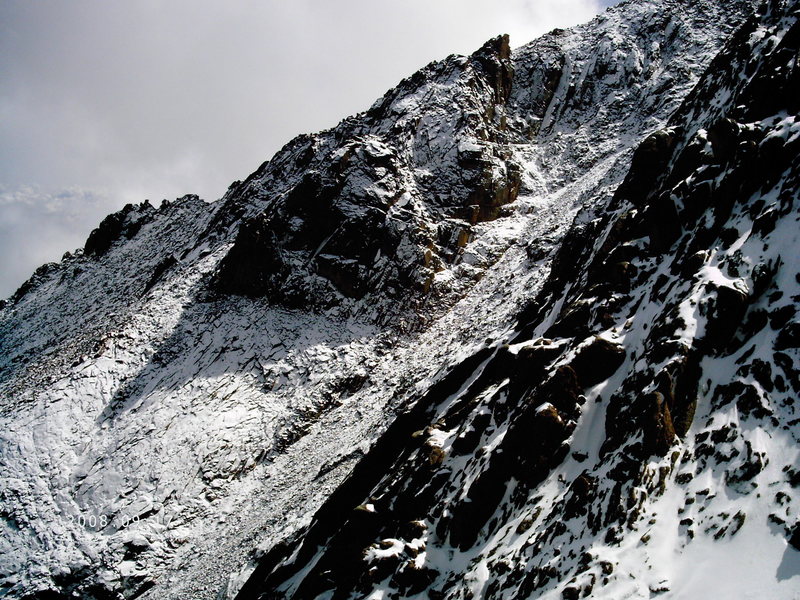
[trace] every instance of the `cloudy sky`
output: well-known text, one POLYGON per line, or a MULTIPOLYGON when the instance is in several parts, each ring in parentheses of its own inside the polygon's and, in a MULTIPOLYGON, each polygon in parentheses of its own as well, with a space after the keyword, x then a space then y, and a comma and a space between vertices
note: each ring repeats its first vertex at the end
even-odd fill
POLYGON ((509 33, 516 47, 551 29, 585 22, 615 0, 134 0, 113 3, 106 0, 3 0, 0 4, 0 298, 10 295, 40 263, 59 260, 64 252, 82 246, 87 235, 107 213, 148 197, 154 204, 193 192, 210 201, 219 198, 233 180, 244 178, 296 134, 329 128, 346 116, 366 109, 390 87, 425 64, 453 53, 468 54, 497 33, 509 33))

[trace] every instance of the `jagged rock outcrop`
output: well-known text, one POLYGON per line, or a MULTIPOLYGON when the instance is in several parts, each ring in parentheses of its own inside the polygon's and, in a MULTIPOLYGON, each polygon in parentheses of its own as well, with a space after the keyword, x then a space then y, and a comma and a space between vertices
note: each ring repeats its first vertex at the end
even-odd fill
POLYGON ((107 252, 115 242, 124 239, 129 240, 135 236, 144 224, 151 220, 156 210, 146 201, 139 205, 128 204, 120 211, 107 216, 98 227, 91 232, 85 244, 83 251, 88 256, 101 256, 107 252))
MULTIPOLYGON (((314 158, 302 162, 304 173, 295 186, 243 223, 227 256, 222 260, 214 285, 219 292, 266 298, 285 306, 329 308, 344 298, 359 300, 369 295, 387 296, 395 304, 405 304, 431 293, 435 275, 458 259, 471 234, 471 225, 498 218, 501 207, 514 201, 519 193, 522 169, 506 142, 506 105, 514 81, 508 35, 488 42, 472 56, 436 63, 404 82, 363 115, 308 147, 314 158), (431 103, 426 102, 437 82, 447 82, 446 92, 431 103), (460 106, 461 114, 441 116, 447 102, 460 106)), ((237 201, 255 191, 239 192, 237 201)))

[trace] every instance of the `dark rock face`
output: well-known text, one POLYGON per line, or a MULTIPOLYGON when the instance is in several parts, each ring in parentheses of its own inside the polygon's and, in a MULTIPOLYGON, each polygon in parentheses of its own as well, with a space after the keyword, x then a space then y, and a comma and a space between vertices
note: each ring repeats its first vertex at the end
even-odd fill
POLYGON ((47 279, 55 273, 57 265, 54 263, 46 263, 36 269, 32 276, 20 286, 10 298, 10 303, 13 304, 17 302, 38 285, 47 279))
POLYGON ((627 200, 638 207, 644 206, 652 197, 654 180, 663 173, 670 161, 680 135, 680 131, 672 129, 658 131, 652 134, 637 147, 633 157, 629 173, 624 181, 615 194, 615 198, 627 200))
POLYGON ((223 291, 251 296, 263 295, 273 289, 278 290, 280 286, 280 275, 286 275, 286 264, 282 261, 280 251, 274 232, 262 219, 257 218, 241 225, 235 244, 226 257, 224 267, 220 272, 217 280, 219 288, 223 291))
MULTIPOLYGON (((331 139, 316 143, 321 147, 312 163, 300 162, 305 174, 283 197, 273 199, 266 210, 242 223, 235 243, 221 265, 213 286, 221 293, 261 297, 289 306, 329 307, 347 299, 356 301, 380 290, 401 307, 430 293, 434 274, 455 261, 470 237, 471 225, 499 218, 503 206, 516 200, 521 184, 521 170, 504 144, 504 105, 512 87, 513 74, 507 35, 490 41, 462 64, 448 61, 429 66, 423 74, 405 81, 391 91, 359 121, 353 121, 344 143, 337 138, 346 132, 337 129, 331 139), (459 82, 454 101, 465 105, 465 116, 456 121, 448 147, 440 147, 416 124, 400 119, 392 131, 376 133, 370 123, 396 114, 401 103, 425 90, 431 79, 455 77, 459 82)), ((234 194, 255 193, 240 185, 234 194)))
POLYGON ((656 375, 655 383, 657 391, 665 398, 676 434, 682 438, 687 434, 692 423, 696 412, 699 382, 701 375, 698 352, 690 353, 675 360, 667 367, 656 375))
POLYGON ((660 456, 665 456, 669 450, 675 438, 675 432, 669 407, 663 396, 658 391, 646 396, 643 402, 645 410, 643 417, 643 446, 645 455, 654 454, 660 456))
POLYGON ((179 263, 178 259, 171 255, 159 262, 153 272, 150 278, 145 285, 144 291, 145 293, 154 287, 163 277, 167 272, 179 263))
POLYGON ((282 202, 242 224, 233 247, 221 264, 216 284, 220 291, 251 296, 265 296, 288 305, 301 305, 310 299, 321 298, 325 302, 335 302, 337 293, 350 298, 361 298, 376 278, 376 262, 394 255, 402 242, 417 254, 408 263, 396 265, 398 282, 417 287, 418 292, 424 288, 425 247, 434 243, 430 234, 415 233, 413 216, 401 211, 395 219, 387 213, 397 203, 402 193, 395 178, 399 170, 397 156, 385 146, 375 143, 369 144, 352 144, 333 157, 327 171, 308 173, 282 202), (358 180, 363 188, 360 196, 349 195, 347 190, 354 189, 351 180, 358 180))
POLYGON ((146 200, 143 204, 136 205, 128 204, 120 211, 107 216, 96 229, 91 232, 85 244, 84 254, 88 256, 100 257, 108 251, 115 242, 121 239, 131 239, 137 234, 141 227, 153 218, 156 211, 146 200))

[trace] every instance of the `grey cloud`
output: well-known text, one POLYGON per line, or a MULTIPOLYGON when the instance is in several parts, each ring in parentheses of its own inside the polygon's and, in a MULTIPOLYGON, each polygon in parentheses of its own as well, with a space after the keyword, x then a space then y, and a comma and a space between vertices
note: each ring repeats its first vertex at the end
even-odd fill
POLYGON ((11 191, 0 189, 0 255, 2 259, 3 274, 1 296, 6 298, 24 281, 28 278, 36 267, 47 262, 57 261, 65 252, 81 247, 89 232, 106 213, 109 202, 107 197, 95 191, 77 189, 63 190, 57 193, 48 193, 35 187, 21 186, 11 191))

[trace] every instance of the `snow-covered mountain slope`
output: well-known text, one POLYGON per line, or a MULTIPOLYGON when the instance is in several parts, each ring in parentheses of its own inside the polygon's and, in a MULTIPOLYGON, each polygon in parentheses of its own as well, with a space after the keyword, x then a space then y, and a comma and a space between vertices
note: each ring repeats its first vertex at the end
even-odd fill
MULTIPOLYGON (((762 509, 790 527, 792 507, 735 498, 718 482, 724 470, 689 429, 689 403, 670 398, 661 381, 684 372, 714 377, 698 398, 694 428, 705 418, 724 419, 725 409, 708 409, 720 384, 753 384, 754 373, 733 374, 730 355, 713 355, 700 341, 731 292, 757 252, 743 241, 714 251, 721 230, 745 231, 755 199, 741 198, 720 227, 686 241, 674 236, 700 224, 721 178, 742 169, 718 164, 703 140, 732 152, 730 140, 793 139, 793 121, 766 121, 789 105, 756 115, 734 109, 793 95, 767 88, 786 26, 774 11, 746 26, 696 88, 706 66, 752 10, 751 2, 626 1, 585 26, 550 34, 512 52, 500 36, 469 57, 451 57, 427 67, 389 92, 370 109, 321 134, 299 137, 214 204, 189 196, 161 207, 133 206, 105 220, 80 252, 41 268, 0 311, 0 377, 2 512, 0 547, 3 593, 12 598, 210 598, 240 595, 278 597, 350 594, 500 597, 576 589, 611 565, 607 597, 647 597, 658 586, 646 565, 658 562, 658 578, 705 553, 707 533, 694 524, 695 541, 676 559, 670 543, 690 536, 668 511, 643 531, 653 487, 664 483, 663 501, 679 502, 705 478, 714 510, 739 520, 721 498, 749 516, 737 536, 774 553, 778 543, 756 526, 762 509), (657 393, 668 406, 680 468, 648 458, 671 443, 665 409, 645 409, 657 393), (669 266, 672 259, 695 265, 702 250, 709 253, 691 290, 669 266), (717 275, 723 254, 737 252, 739 274, 717 275), (580 534, 558 559, 561 523, 580 534), (581 526, 584 507, 615 507, 581 526), (639 511, 625 528, 622 495, 639 511), (705 201, 692 213, 679 191, 705 201), (608 557, 590 556, 598 539, 608 557)), ((745 458, 776 453, 759 478, 777 477, 775 468, 797 463, 786 438, 747 421, 729 442, 745 458)), ((786 558, 776 594, 797 585, 792 553, 786 558)), ((784 347, 776 360, 788 400, 792 352, 784 347)), ((777 238, 788 247, 791 216, 775 215, 777 238)), ((782 289, 788 307, 793 293, 784 277, 756 306, 782 289)), ((778 424, 792 427, 788 409, 772 409, 778 424)), ((767 262, 785 250, 775 242, 761 252, 767 262)), ((766 157, 750 179, 782 163, 766 157)), ((717 422, 703 426, 719 438, 717 422)))
POLYGON ((797 304, 800 288, 796 255, 800 194, 800 64, 800 6, 773 1, 737 32, 666 128, 648 137, 636 150, 629 173, 611 201, 587 206, 557 253, 549 277, 512 332, 468 357, 422 396, 409 412, 398 418, 300 536, 265 557, 238 598, 602 598, 800 598, 799 453, 797 304))

